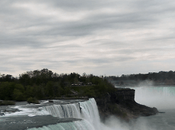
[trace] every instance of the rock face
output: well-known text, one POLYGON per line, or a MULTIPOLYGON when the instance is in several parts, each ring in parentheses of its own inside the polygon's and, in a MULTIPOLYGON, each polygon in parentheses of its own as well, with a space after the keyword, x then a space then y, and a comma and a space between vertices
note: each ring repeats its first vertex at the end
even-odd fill
POLYGON ((136 118, 140 116, 148 116, 153 115, 159 112, 158 111, 156 108, 151 108, 144 105, 139 104, 134 100, 135 94, 135 90, 131 89, 116 89, 116 91, 109 93, 108 93, 102 98, 98 98, 96 99, 100 114, 102 119, 104 119, 109 116, 112 115, 114 115, 124 119, 128 120, 132 118, 136 118))

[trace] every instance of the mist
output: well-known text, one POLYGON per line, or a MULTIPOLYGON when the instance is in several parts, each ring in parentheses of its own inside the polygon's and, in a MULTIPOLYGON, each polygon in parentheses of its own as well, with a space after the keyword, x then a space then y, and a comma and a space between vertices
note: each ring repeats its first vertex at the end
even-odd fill
POLYGON ((146 118, 139 118, 136 120, 134 120, 128 123, 129 122, 125 122, 118 119, 117 117, 111 116, 111 117, 107 119, 103 125, 103 129, 104 128, 103 130, 158 130, 157 129, 153 127, 155 126, 150 125, 150 124, 147 120, 146 118))
MULTIPOLYGON (((135 101, 141 104, 151 107, 155 107, 159 110, 170 109, 175 109, 175 103, 174 105, 175 95, 175 86, 159 85, 160 86, 153 85, 156 84, 152 81, 148 80, 145 81, 140 83, 134 87, 132 86, 127 86, 123 88, 130 88, 135 90, 135 101)), ((124 87, 118 86, 114 86, 117 88, 122 88, 124 87)))
POLYGON ((154 86, 154 84, 153 82, 145 81, 147 82, 142 82, 136 87, 129 87, 129 86, 126 88, 130 88, 135 89, 135 101, 141 104, 151 107, 155 107, 161 112, 166 112, 164 113, 160 113, 156 115, 147 117, 141 117, 137 119, 134 119, 129 122, 125 122, 120 120, 116 117, 112 116, 105 121, 104 126, 105 124, 104 130, 171 130, 175 129, 174 123, 175 117, 175 110, 174 112, 175 106, 174 102, 175 96, 175 87, 171 86, 154 86))
POLYGON ((143 85, 138 87, 132 88, 135 89, 135 99, 137 103, 138 101, 138 103, 146 105, 150 107, 155 107, 160 110, 163 109, 175 109, 174 98, 175 100, 175 87, 169 86, 157 86, 143 85))

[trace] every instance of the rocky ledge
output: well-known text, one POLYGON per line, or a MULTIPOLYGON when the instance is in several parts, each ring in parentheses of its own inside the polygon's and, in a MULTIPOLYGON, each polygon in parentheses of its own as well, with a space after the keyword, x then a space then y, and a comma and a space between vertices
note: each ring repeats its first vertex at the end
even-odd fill
POLYGON ((99 109, 100 115, 102 120, 104 120, 111 115, 114 115, 123 119, 128 120, 139 117, 140 116, 147 116, 154 115, 158 113, 158 110, 155 108, 151 108, 147 106, 143 105, 142 105, 138 103, 134 100, 135 96, 135 90, 133 89, 115 89, 117 90, 109 93, 108 93, 101 98, 97 98, 96 101, 99 109))

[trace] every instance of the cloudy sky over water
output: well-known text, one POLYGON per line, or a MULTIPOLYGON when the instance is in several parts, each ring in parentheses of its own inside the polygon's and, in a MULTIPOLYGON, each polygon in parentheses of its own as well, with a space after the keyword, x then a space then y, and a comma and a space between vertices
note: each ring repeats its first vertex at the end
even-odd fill
POLYGON ((28 1, 20 0, 2 0, 0 3, 0 73, 17 75, 27 71, 46 68, 58 73, 65 73, 76 72, 80 74, 84 72, 88 74, 92 73, 96 75, 116 75, 136 73, 143 73, 163 71, 175 70, 175 0, 68 0, 32 0, 28 1))

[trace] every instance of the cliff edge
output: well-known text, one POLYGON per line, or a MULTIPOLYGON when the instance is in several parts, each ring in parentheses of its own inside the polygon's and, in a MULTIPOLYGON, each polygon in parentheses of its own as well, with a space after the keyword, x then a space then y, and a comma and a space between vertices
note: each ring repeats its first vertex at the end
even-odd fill
POLYGON ((129 89, 130 88, 126 89, 115 89, 117 90, 109 93, 105 93, 107 94, 102 97, 104 98, 96 98, 96 100, 99 110, 100 115, 102 120, 104 120, 111 115, 114 115, 118 117, 123 119, 128 120, 139 117, 140 116, 147 116, 154 115, 158 113, 158 110, 155 108, 151 108, 147 106, 143 105, 142 105, 138 103, 134 100, 135 96, 135 90, 133 89, 129 89))

